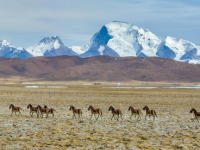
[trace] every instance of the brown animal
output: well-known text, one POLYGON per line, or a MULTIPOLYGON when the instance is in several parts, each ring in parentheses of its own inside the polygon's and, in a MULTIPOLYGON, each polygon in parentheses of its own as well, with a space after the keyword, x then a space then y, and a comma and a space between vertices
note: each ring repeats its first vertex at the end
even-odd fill
MULTIPOLYGON (((200 112, 197 112, 196 109, 192 108, 190 112, 190 113, 194 113, 195 118, 199 123, 198 119, 200 116, 200 112)), ((193 120, 194 122, 194 119, 193 120)))
POLYGON ((38 107, 37 114, 37 118, 39 118, 39 113, 41 118, 42 117, 43 119, 43 114, 46 114, 46 118, 47 118, 49 113, 49 109, 47 108, 43 108, 39 105, 36 107, 38 107))
POLYGON ((111 121, 116 114, 118 116, 117 120, 119 121, 119 117, 120 115, 122 120, 123 120, 122 115, 123 115, 120 109, 114 109, 114 107, 110 106, 108 110, 109 111, 111 111, 113 115, 111 119, 111 121))
POLYGON ((142 109, 145 110, 146 110, 146 114, 145 119, 146 121, 146 116, 149 116, 150 119, 150 116, 153 116, 153 120, 155 121, 155 115, 157 117, 155 110, 151 110, 146 106, 142 109))
POLYGON ((135 119, 138 114, 137 121, 140 116, 140 121, 141 119, 140 113, 142 115, 143 115, 140 109, 134 109, 131 105, 128 110, 128 111, 132 111, 131 112, 130 120, 132 116, 135 115, 135 119))
MULTIPOLYGON (((52 117, 54 117, 54 111, 57 112, 55 109, 51 108, 49 108, 49 114, 52 114, 52 117)), ((45 104, 43 108, 48 108, 45 104)))
POLYGON ((34 112, 35 113, 37 114, 38 107, 33 107, 30 103, 27 107, 28 110, 30 107, 30 113, 31 117, 32 117, 34 112))
POLYGON ((20 111, 20 110, 24 110, 20 107, 16 107, 12 104, 10 104, 9 109, 11 109, 12 110, 11 117, 14 111, 16 116, 16 112, 19 112, 18 117, 20 113, 22 115, 20 111))
POLYGON ((75 114, 78 114, 78 118, 82 117, 82 110, 80 109, 75 109, 75 107, 74 106, 70 106, 70 109, 68 110, 73 111, 73 115, 72 119, 75 117, 76 118, 75 114))
POLYGON ((91 120, 93 115, 94 115, 96 120, 99 118, 100 115, 102 121, 102 112, 100 108, 94 109, 94 107, 90 105, 88 109, 88 111, 91 110, 91 118, 90 118, 91 120), (98 114, 98 117, 96 118, 95 114, 98 114))

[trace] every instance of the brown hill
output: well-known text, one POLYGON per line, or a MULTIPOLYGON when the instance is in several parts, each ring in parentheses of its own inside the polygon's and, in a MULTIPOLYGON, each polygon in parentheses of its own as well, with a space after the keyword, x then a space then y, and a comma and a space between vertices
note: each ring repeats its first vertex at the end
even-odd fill
POLYGON ((0 58, 0 77, 4 77, 17 76, 29 78, 36 78, 46 80, 63 80, 68 81, 72 80, 103 81, 128 81, 132 80, 147 81, 165 81, 200 82, 200 65, 196 65, 185 63, 163 58, 157 58, 149 57, 145 58, 137 57, 117 57, 117 58, 106 56, 99 56, 87 58, 82 58, 75 56, 58 56, 56 57, 38 57, 27 59, 23 59, 0 58))

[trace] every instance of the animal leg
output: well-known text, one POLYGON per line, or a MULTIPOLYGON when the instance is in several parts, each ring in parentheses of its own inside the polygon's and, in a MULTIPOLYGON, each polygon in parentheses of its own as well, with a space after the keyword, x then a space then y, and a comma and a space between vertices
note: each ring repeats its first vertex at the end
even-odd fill
POLYGON ((22 116, 21 112, 19 110, 19 114, 22 116))
POLYGON ((13 113, 13 112, 12 110, 11 117, 13 113))
POLYGON ((93 113, 90 118, 91 121, 93 115, 93 113))
POLYGON ((99 113, 96 119, 97 121, 99 117, 99 113))
POLYGON ((117 121, 119 121, 119 116, 118 114, 117 121))
POLYGON ((76 116, 75 115, 74 113, 72 119, 76 116))
POLYGON ((120 115, 122 120, 123 120, 122 115, 121 113, 120 115))
POLYGON ((199 121, 197 117, 195 117, 198 122, 199 124, 199 121))
POLYGON ((130 117, 130 121, 131 119, 133 115, 133 113, 130 117))
POLYGON ((111 119, 112 120, 114 116, 114 114, 111 119))
POLYGON ((138 115, 137 120, 139 119, 140 116, 140 120, 141 119, 140 115, 138 115))

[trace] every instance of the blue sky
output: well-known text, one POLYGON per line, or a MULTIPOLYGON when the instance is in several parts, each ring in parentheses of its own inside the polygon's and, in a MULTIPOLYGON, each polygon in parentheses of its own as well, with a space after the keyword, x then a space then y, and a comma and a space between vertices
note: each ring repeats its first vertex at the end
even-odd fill
POLYGON ((120 0, 0 0, 0 40, 6 39, 15 46, 27 48, 28 47, 35 44, 46 36, 51 36, 58 35, 66 46, 81 46, 87 43, 94 34, 104 25, 115 20, 120 21, 129 22, 137 26, 148 29, 156 35, 160 37, 170 36, 183 39, 188 40, 200 46, 200 0, 120 0))

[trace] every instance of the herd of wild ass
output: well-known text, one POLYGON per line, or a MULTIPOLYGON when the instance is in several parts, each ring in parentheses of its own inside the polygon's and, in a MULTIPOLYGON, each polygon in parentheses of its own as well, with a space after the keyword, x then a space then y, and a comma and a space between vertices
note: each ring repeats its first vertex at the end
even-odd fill
MULTIPOLYGON (((39 104, 37 107, 33 107, 30 103, 27 107, 28 110, 30 107, 30 114, 32 118, 34 112, 35 113, 37 114, 37 118, 42 117, 43 119, 43 114, 46 114, 46 119, 50 113, 54 118, 54 112, 58 112, 54 109, 52 108, 48 108, 45 104, 42 108, 39 104)), ((94 109, 94 107, 90 105, 88 109, 88 111, 91 111, 91 115, 90 119, 92 119, 93 114, 95 118, 97 121, 100 115, 101 119, 102 121, 102 112, 100 108, 94 109), (95 116, 98 115, 97 117, 95 116)), ((120 116, 123 121, 122 115, 123 115, 121 110, 119 109, 115 109, 114 107, 110 106, 108 110, 109 111, 111 111, 112 115, 111 121, 113 118, 119 120, 119 118, 120 116), (114 117, 117 116, 117 118, 114 117)), ((130 120, 133 115, 134 115, 137 120, 140 118, 141 121, 141 114, 143 117, 142 111, 139 109, 134 109, 131 105, 128 110, 128 111, 132 111, 131 112, 130 120)), ((142 109, 146 111, 145 119, 145 121, 147 116, 152 116, 154 121, 155 121, 155 117, 157 117, 156 112, 155 110, 151 110, 146 106, 142 109)), ((75 116, 76 119, 76 113, 80 119, 82 116, 82 110, 80 109, 76 109, 73 105, 72 107, 71 105, 69 110, 73 112, 73 115, 72 120, 75 116)), ((17 111, 19 114, 18 113, 18 117, 20 113, 21 114, 20 110, 24 110, 20 107, 16 107, 12 104, 10 104, 9 109, 11 109, 12 110, 11 117, 14 111, 15 115, 16 115, 17 111)), ((192 108, 190 112, 191 113, 193 113, 195 118, 194 117, 193 121, 196 119, 199 123, 198 119, 200 116, 200 112, 197 112, 196 109, 192 108)))

